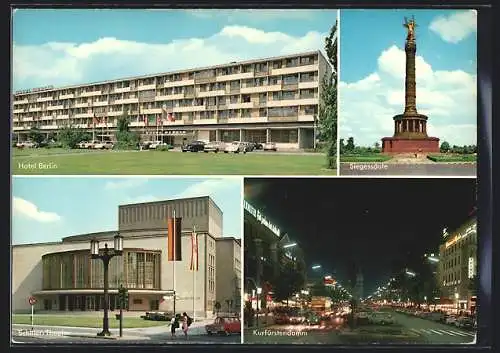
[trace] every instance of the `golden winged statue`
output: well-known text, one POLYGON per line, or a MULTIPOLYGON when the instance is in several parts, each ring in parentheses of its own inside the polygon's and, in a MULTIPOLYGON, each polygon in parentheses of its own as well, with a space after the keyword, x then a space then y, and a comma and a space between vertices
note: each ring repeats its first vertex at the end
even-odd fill
POLYGON ((405 21, 403 25, 407 30, 407 38, 408 40, 412 40, 415 39, 415 29, 417 25, 413 16, 409 21, 405 16, 405 21))

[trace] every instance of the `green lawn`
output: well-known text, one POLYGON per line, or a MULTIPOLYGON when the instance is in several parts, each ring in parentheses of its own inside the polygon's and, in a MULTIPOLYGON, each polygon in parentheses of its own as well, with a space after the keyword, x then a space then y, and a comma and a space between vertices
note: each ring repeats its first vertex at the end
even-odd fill
POLYGON ((340 162, 349 162, 353 163, 358 162, 363 162, 367 163, 372 162, 384 162, 389 160, 393 158, 390 156, 379 154, 364 154, 362 155, 341 155, 340 158, 340 162))
MULTIPOLYGON (((102 327, 102 315, 97 316, 77 315, 72 316, 68 315, 64 315, 34 314, 34 325, 53 326, 84 327, 93 327, 97 328, 102 327)), ((147 320, 137 317, 130 317, 124 316, 123 321, 123 328, 137 328, 167 325, 170 323, 163 321, 155 321, 147 320)), ((24 324, 31 325, 31 314, 14 314, 12 318, 13 324, 24 324)), ((110 328, 119 328, 119 320, 116 320, 114 313, 109 313, 109 324, 110 328)))
POLYGON ((476 162, 477 160, 477 155, 473 154, 455 154, 449 155, 445 154, 441 154, 439 155, 428 155, 427 158, 435 162, 476 162))
POLYGON ((152 151, 91 151, 51 149, 15 150, 13 158, 13 173, 26 175, 33 174, 99 174, 110 175, 114 174, 191 175, 315 175, 337 175, 336 170, 329 170, 325 168, 326 158, 324 154, 313 155, 289 154, 272 154, 258 153, 236 154, 191 153, 152 151), (40 163, 50 164, 50 168, 43 167, 40 163))

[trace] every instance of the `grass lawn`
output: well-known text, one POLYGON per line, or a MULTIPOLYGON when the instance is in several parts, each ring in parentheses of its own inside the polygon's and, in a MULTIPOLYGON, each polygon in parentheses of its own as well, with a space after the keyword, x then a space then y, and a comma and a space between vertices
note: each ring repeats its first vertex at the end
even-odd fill
MULTIPOLYGON (((74 315, 76 316, 63 315, 35 314, 34 319, 34 325, 53 326, 84 327, 102 328, 102 316, 84 316, 74 315)), ((130 317, 124 316, 123 321, 123 328, 137 328, 167 325, 170 323, 163 321, 155 321, 147 320, 137 317, 130 317)), ((14 314, 12 318, 12 324, 31 324, 31 314, 14 314)), ((110 328, 119 328, 119 320, 115 320, 115 314, 111 313, 109 315, 109 324, 110 328)))
POLYGON ((455 154, 449 155, 445 154, 441 154, 439 155, 428 155, 427 158, 435 162, 476 162, 477 160, 477 155, 473 154, 455 154))
POLYGON ((15 151, 13 158, 13 173, 18 175, 49 174, 99 174, 110 175, 114 174, 189 175, 330 175, 337 175, 336 170, 329 170, 325 168, 326 158, 324 154, 311 155, 291 154, 270 154, 258 153, 236 154, 191 153, 152 151, 87 151, 75 150, 67 151, 59 149, 34 149, 30 155, 23 154, 29 150, 15 151), (44 169, 39 163, 51 163, 52 168, 44 169))
POLYGON ((350 163, 358 162, 362 163, 362 162, 366 163, 373 162, 384 162, 389 160, 393 158, 390 156, 379 154, 365 154, 363 155, 341 155, 340 158, 340 162, 352 162, 350 163))

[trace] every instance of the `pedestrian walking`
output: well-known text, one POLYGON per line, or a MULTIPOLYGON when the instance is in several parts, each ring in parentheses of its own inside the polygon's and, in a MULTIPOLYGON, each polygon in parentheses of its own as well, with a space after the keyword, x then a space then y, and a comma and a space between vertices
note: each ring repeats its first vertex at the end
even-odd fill
POLYGON ((179 321, 180 317, 178 313, 177 315, 174 315, 171 320, 171 333, 172 337, 175 337, 176 335, 176 329, 179 328, 179 321))
POLYGON ((188 332, 190 324, 191 324, 190 319, 186 312, 185 311, 182 315, 182 329, 184 333, 186 340, 188 337, 188 332))

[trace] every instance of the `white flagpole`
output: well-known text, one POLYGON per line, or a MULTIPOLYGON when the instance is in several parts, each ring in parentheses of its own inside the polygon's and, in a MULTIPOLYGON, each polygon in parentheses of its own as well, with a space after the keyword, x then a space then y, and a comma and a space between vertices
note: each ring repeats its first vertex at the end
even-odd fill
POLYGON ((197 264, 196 253, 194 252, 195 248, 197 253, 197 239, 196 226, 193 226, 193 247, 192 251, 193 261, 192 265, 193 267, 193 315, 193 321, 195 321, 196 311, 196 282, 196 268, 197 264))
POLYGON ((176 217, 175 208, 173 211, 173 235, 172 233, 173 239, 173 268, 173 297, 174 303, 173 301, 174 313, 174 317, 176 314, 176 275, 175 271, 176 257, 176 217))

